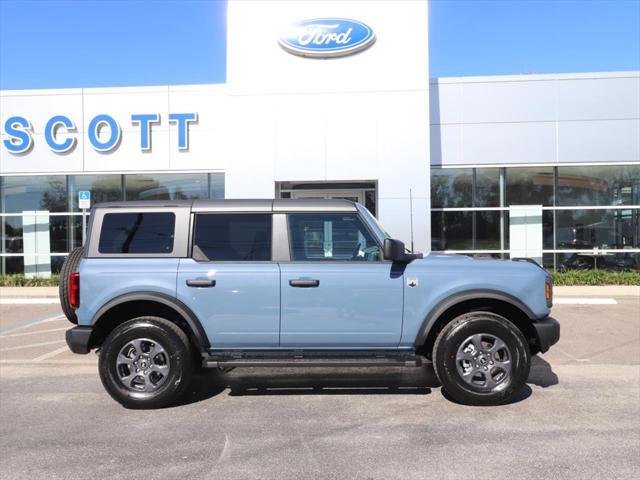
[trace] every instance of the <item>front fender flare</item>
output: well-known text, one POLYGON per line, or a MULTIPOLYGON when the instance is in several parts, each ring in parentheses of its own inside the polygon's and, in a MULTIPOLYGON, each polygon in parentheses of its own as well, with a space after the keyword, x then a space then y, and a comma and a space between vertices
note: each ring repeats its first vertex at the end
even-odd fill
POLYGON ((452 294, 439 302, 431 309, 425 318, 418 332, 414 345, 417 347, 422 346, 425 342, 431 329, 437 320, 445 311, 459 303, 470 300, 479 299, 486 299, 499 300, 509 304, 521 310, 527 317, 533 321, 538 317, 521 301, 512 295, 500 291, 488 289, 472 289, 452 294))

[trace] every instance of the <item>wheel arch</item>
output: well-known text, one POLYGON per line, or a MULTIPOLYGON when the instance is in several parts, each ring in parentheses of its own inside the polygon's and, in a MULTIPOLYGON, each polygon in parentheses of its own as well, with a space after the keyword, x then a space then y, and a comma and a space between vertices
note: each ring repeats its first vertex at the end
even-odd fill
POLYGON ((431 309, 425 318, 418 333, 415 343, 416 350, 430 358, 432 349, 437 336, 444 326, 459 315, 473 311, 487 311, 501 315, 514 324, 523 334, 528 341, 532 356, 539 350, 537 337, 532 322, 537 318, 531 309, 518 299, 507 293, 494 290, 477 289, 475 290, 456 293, 442 300, 431 309))
POLYGON ((117 326, 128 320, 141 316, 157 316, 168 320, 178 325, 187 335, 192 346, 199 352, 206 352, 210 346, 207 336, 200 322, 191 309, 178 299, 159 292, 132 292, 117 297, 104 304, 94 315, 91 322, 93 327, 90 339, 90 347, 94 348, 100 346, 108 334, 117 326))

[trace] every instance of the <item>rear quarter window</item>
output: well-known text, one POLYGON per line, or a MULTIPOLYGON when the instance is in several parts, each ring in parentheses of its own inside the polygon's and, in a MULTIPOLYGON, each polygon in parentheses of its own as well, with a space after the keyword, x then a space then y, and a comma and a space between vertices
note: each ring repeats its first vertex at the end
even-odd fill
POLYGON ((100 235, 98 250, 100 254, 172 254, 174 243, 175 214, 167 212, 139 212, 137 213, 109 213, 104 215, 100 235))

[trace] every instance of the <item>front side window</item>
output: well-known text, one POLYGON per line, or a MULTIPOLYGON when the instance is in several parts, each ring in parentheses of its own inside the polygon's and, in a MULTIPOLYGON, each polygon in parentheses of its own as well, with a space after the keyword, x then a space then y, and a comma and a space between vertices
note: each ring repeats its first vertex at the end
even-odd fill
POLYGON ((380 249, 370 232, 357 214, 289 214, 288 219, 292 261, 379 261, 381 257, 380 249))
POLYGON ((175 214, 167 212, 139 212, 135 213, 107 213, 103 218, 98 250, 102 254, 168 254, 173 251, 175 220, 175 214))
POLYGON ((208 261, 271 261, 271 228, 272 223, 271 214, 221 214, 197 214, 195 222, 194 247, 198 248, 208 261))

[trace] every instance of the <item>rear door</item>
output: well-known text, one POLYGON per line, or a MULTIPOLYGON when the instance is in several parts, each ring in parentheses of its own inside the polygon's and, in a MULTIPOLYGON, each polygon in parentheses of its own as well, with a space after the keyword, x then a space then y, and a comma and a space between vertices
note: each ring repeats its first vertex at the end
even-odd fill
POLYGON ((272 214, 263 213, 194 213, 193 248, 192 258, 181 259, 177 279, 178 298, 190 307, 199 319, 213 348, 264 348, 277 347, 279 342, 280 298, 280 271, 277 263, 272 262, 272 214))

